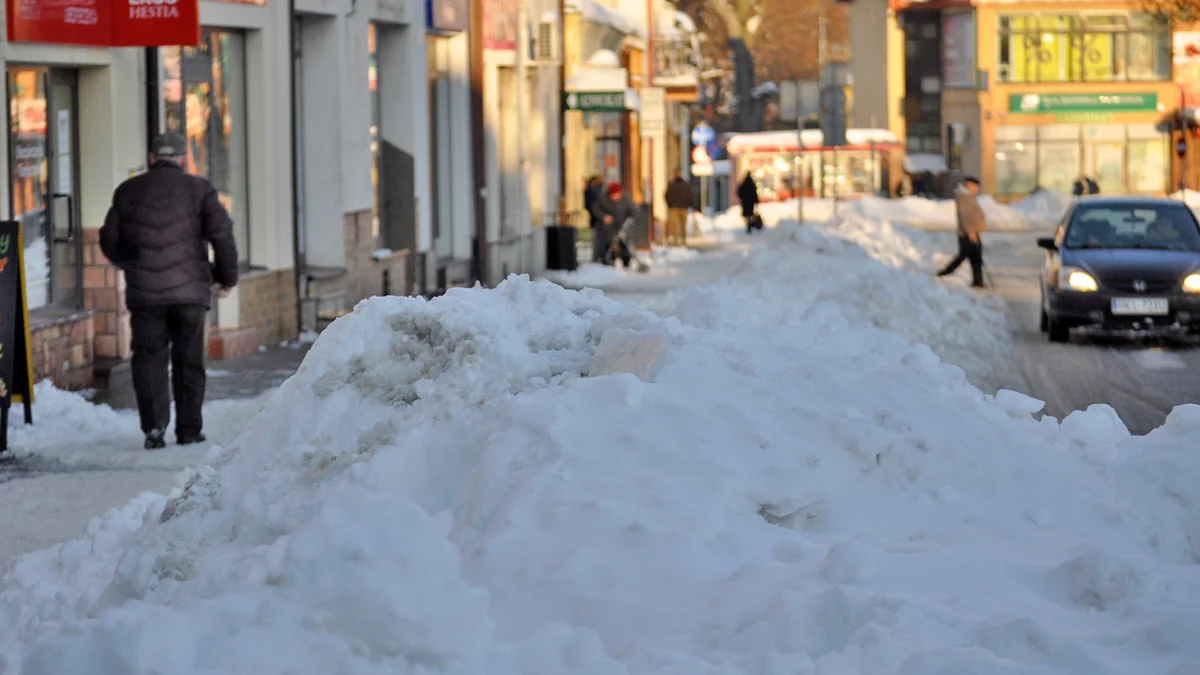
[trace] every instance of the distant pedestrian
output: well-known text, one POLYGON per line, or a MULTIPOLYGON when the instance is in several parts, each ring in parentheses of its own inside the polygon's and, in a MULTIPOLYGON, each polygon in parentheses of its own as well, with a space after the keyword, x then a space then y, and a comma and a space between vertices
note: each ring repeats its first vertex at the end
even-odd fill
POLYGON ((598 175, 593 175, 586 181, 584 191, 584 206, 588 219, 593 241, 593 262, 600 262, 602 258, 601 242, 598 233, 598 224, 593 214, 594 208, 604 191, 603 179, 598 175))
POLYGON ((205 326, 215 287, 217 297, 226 297, 238 281, 238 259, 231 218, 219 199, 217 190, 208 179, 188 174, 181 165, 186 157, 186 139, 173 132, 156 137, 151 146, 148 171, 123 182, 116 190, 100 234, 101 249, 110 262, 123 271, 126 283, 125 302, 131 313, 132 374, 146 450, 164 449, 173 389, 176 412, 176 441, 182 445, 204 442, 202 413, 206 384, 205 359, 205 326), (210 245, 214 261, 210 263, 210 245))
POLYGON ((986 217, 977 199, 981 183, 977 178, 968 176, 954 191, 958 230, 958 254, 938 273, 938 277, 950 275, 965 261, 970 261, 973 277, 972 288, 980 288, 985 287, 983 273, 983 248, 981 234, 987 230, 986 217))
POLYGON ((1100 190, 1096 181, 1090 177, 1085 175, 1080 175, 1074 182, 1072 192, 1074 196, 1092 195, 1099 194, 1100 190))
POLYGON ((754 221, 759 200, 757 186, 751 174, 747 172, 742 182, 737 191, 737 195, 741 203, 741 208, 748 234, 752 232, 755 224, 754 221))
POLYGON ((620 183, 613 182, 609 184, 605 194, 595 204, 593 214, 597 223, 597 235, 602 254, 601 263, 614 266, 616 259, 620 259, 626 268, 631 267, 632 255, 624 238, 619 236, 626 222, 634 217, 634 205, 625 195, 623 187, 620 183))
POLYGON ((687 230, 689 214, 694 204, 694 195, 691 185, 683 177, 682 171, 676 170, 672 181, 666 190, 665 199, 668 209, 668 215, 666 241, 667 245, 687 246, 687 230))

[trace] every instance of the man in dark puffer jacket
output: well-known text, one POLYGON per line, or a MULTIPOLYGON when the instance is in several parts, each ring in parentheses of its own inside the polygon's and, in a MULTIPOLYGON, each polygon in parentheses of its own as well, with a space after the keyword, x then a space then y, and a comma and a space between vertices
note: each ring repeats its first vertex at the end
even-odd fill
POLYGON ((131 314, 132 376, 147 450, 165 448, 165 430, 169 422, 172 387, 176 406, 176 439, 180 445, 204 442, 202 412, 206 383, 205 362, 205 317, 211 306, 214 282, 218 297, 225 297, 238 281, 237 253, 231 218, 219 200, 216 188, 205 178, 188 174, 181 165, 186 157, 186 140, 178 134, 166 133, 153 140, 148 171, 122 183, 114 193, 113 202, 100 233, 100 246, 107 259, 124 272, 126 283, 125 300, 131 314), (168 385, 168 361, 173 371, 168 385), (210 245, 216 262, 209 262, 210 245))

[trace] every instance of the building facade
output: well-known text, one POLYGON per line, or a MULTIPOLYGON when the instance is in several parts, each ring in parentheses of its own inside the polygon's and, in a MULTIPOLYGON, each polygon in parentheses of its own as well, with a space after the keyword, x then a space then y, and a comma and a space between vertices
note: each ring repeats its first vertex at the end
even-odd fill
POLYGON ((942 152, 949 168, 980 175, 984 190, 1001 199, 1017 199, 1040 187, 1069 193, 1079 175, 1093 176, 1104 193, 1165 194, 1172 182, 1172 136, 1161 124, 1180 104, 1180 88, 1173 75, 1171 24, 1147 13, 1137 3, 1081 2, 1063 3, 1026 2, 965 4, 947 3, 900 6, 906 45, 905 125, 909 152, 942 152))
POLYGON ((381 294, 427 293, 435 285, 436 257, 433 241, 426 29, 428 8, 423 3, 398 0, 296 0, 292 49, 294 86, 291 98, 295 133, 295 167, 290 179, 295 187, 294 214, 295 249, 301 328, 315 331, 346 312, 362 299, 381 294))
POLYGON ((369 295, 429 292, 437 286, 432 210, 427 56, 427 4, 390 0, 202 2, 198 2, 199 38, 193 46, 144 49, 107 46, 108 36, 80 36, 79 32, 8 30, 0 51, 6 69, 10 122, 3 162, 9 178, 0 189, 5 217, 24 223, 26 280, 35 376, 69 389, 105 385, 108 375, 130 357, 129 314, 123 303, 123 277, 99 252, 98 232, 119 182, 146 169, 148 140, 161 130, 177 131, 188 140, 187 169, 212 181, 233 218, 241 268, 241 282, 227 298, 215 300, 209 316, 209 356, 215 358, 238 356, 297 337, 301 328, 316 329, 369 295), (88 44, 55 44, 60 37, 88 44))

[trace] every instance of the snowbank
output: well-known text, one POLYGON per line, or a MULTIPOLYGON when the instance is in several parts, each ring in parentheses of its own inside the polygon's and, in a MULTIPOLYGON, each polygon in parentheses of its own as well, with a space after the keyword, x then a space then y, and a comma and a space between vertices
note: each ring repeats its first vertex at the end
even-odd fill
POLYGON ((1148 437, 1132 437, 1105 405, 1056 421, 1029 417, 1041 404, 1014 392, 985 396, 927 348, 891 331, 922 322, 925 300, 903 268, 922 253, 900 247, 892 264, 857 265, 859 290, 808 282, 837 271, 821 258, 845 259, 852 240, 879 240, 890 226, 844 220, 819 231, 787 225, 772 233, 772 246, 813 248, 793 273, 762 281, 758 294, 738 293, 738 282, 681 297, 673 317, 664 318, 599 295, 513 277, 494 291, 455 289, 435 300, 378 297, 332 325, 248 430, 165 499, 138 502, 94 522, 88 537, 25 558, 0 582, 0 655, 27 675, 193 673, 325 674, 843 674, 955 675, 1185 673, 1200 668, 1200 495, 1200 406, 1182 406, 1148 437), (910 319, 901 311, 873 328, 866 308, 917 303, 910 319))
MULTIPOLYGON (((919 197, 906 197, 898 199, 884 199, 873 197, 866 197, 851 201, 841 201, 836 205, 838 214, 851 214, 921 229, 950 231, 956 228, 955 206, 952 200, 932 200, 919 197)), ((1000 204, 985 194, 978 199, 988 219, 989 229, 993 231, 1021 231, 1050 228, 1056 224, 1071 202, 1071 196, 1049 191, 1040 191, 1034 195, 1008 205, 1000 204)), ((713 219, 697 218, 701 231, 708 234, 745 229, 739 205, 713 219)), ((798 218, 798 206, 796 200, 762 204, 758 209, 766 225, 773 226, 782 220, 798 218)), ((834 202, 830 199, 805 199, 803 205, 805 222, 825 222, 835 216, 834 202)))

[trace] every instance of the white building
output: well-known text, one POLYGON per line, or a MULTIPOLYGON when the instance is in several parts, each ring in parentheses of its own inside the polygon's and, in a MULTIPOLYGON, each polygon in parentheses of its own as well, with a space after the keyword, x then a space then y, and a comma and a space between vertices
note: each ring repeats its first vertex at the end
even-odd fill
POLYGON ((559 84, 559 55, 561 51, 561 23, 558 13, 558 0, 483 0, 483 79, 484 140, 486 240, 483 283, 493 285, 514 273, 539 273, 546 265, 544 225, 551 223, 558 211, 561 188, 560 112, 562 95, 559 84))
POLYGON ((295 337, 301 322, 316 324, 317 309, 333 315, 369 294, 423 292, 434 285, 431 179, 425 3, 420 0, 298 0, 289 2, 217 2, 199 2, 200 46, 150 49, 104 47, 109 37, 42 23, 67 22, 47 11, 36 21, 14 22, 11 41, 0 42, 13 121, 0 162, 10 177, 0 184, 4 216, 23 221, 33 360, 37 378, 49 377, 62 386, 85 387, 129 355, 128 314, 123 305, 121 275, 99 254, 97 234, 117 184, 146 167, 148 137, 157 129, 177 130, 189 139, 189 169, 212 179, 234 219, 242 271, 241 284, 211 312, 210 356, 230 356, 295 337), (95 44, 90 46, 32 42, 45 39, 95 44))

